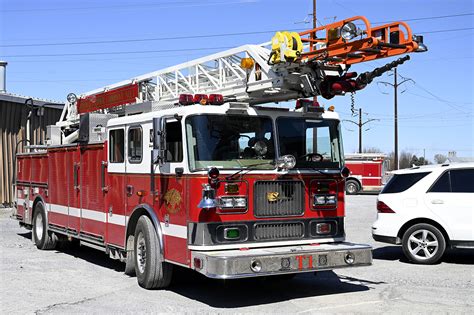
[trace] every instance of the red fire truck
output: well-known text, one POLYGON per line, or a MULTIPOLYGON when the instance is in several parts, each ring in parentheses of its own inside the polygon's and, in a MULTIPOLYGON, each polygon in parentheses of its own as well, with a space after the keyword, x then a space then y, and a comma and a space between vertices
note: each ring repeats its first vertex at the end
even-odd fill
POLYGON ((278 32, 270 44, 242 46, 111 85, 79 96, 70 93, 61 120, 56 125, 48 127, 47 145, 33 147, 17 156, 16 205, 15 217, 21 225, 32 230, 33 240, 39 249, 53 249, 60 240, 77 239, 83 245, 103 251, 111 257, 126 262, 126 274, 136 274, 139 285, 145 288, 164 288, 170 283, 174 265, 190 268, 208 277, 225 279, 286 274, 371 265, 371 246, 345 242, 344 221, 344 177, 349 175, 344 163, 339 117, 335 111, 303 98, 321 95, 327 98, 362 89, 375 77, 406 61, 406 56, 373 71, 359 74, 347 71, 351 64, 425 49, 421 37, 413 36, 409 27, 401 22, 372 28, 364 17, 356 17, 302 33, 278 32), (268 103, 298 99, 294 109, 274 108, 268 103))
POLYGON ((362 153, 358 154, 345 154, 345 165, 350 169, 350 174, 346 181, 345 189, 347 194, 356 194, 360 192, 376 192, 381 190, 386 181, 389 168, 390 162, 386 155, 379 153, 362 153))

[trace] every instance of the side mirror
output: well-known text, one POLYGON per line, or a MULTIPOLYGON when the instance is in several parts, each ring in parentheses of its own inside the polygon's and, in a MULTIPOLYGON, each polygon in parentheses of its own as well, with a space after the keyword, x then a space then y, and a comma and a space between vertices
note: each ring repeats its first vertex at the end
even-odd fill
POLYGON ((166 157, 165 153, 166 147, 165 122, 165 119, 161 117, 157 118, 153 118, 153 145, 152 164, 161 164, 166 162, 166 157))
POLYGON ((349 167, 348 169, 345 165, 341 170, 341 175, 345 178, 347 178, 350 174, 350 172, 349 167))

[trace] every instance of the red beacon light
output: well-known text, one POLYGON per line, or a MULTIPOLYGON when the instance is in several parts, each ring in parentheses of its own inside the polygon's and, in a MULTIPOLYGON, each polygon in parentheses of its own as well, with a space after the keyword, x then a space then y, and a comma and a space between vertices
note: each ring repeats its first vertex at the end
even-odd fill
POLYGON ((220 105, 224 104, 224 99, 223 95, 219 94, 210 94, 209 97, 209 103, 212 105, 220 105))
POLYGON ((192 105, 194 103, 193 100, 193 95, 189 94, 180 94, 179 97, 179 101, 178 101, 180 105, 184 105, 184 106, 188 105, 192 105))
POLYGON ((196 104, 206 105, 209 104, 209 100, 207 95, 205 94, 195 94, 194 97, 193 102, 196 104))
POLYGON ((298 99, 296 102, 295 110, 296 108, 296 110, 302 108, 303 108, 304 111, 316 111, 311 109, 322 108, 319 103, 319 102, 313 100, 305 99, 298 99))

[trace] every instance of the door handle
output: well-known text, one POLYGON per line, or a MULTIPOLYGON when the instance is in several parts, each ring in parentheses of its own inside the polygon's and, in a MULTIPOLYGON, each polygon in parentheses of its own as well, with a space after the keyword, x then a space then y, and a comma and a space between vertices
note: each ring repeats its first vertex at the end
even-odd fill
POLYGON ((132 185, 127 185, 126 188, 126 192, 128 196, 129 197, 133 195, 133 190, 134 190, 132 185))
POLYGON ((440 199, 434 199, 430 201, 432 202, 430 203, 435 204, 444 204, 444 201, 440 199))

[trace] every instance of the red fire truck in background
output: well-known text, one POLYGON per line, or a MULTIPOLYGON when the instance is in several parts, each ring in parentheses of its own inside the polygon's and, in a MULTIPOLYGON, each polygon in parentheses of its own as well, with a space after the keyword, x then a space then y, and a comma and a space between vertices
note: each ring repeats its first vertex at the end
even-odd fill
POLYGON ((381 190, 387 179, 390 162, 386 155, 379 153, 362 153, 358 154, 345 154, 345 165, 350 169, 350 174, 346 180, 345 189, 347 194, 356 194, 360 192, 377 192, 381 190))
POLYGON ((350 174, 344 163, 339 117, 332 107, 327 109, 306 98, 318 95, 328 98, 362 89, 376 77, 409 59, 405 56, 373 71, 359 74, 347 70, 352 64, 426 49, 421 37, 413 35, 406 23, 400 22, 374 27, 363 17, 356 17, 301 33, 277 32, 269 45, 245 45, 121 82, 80 95, 69 94, 60 122, 48 128, 47 145, 32 147, 17 156, 16 205, 15 217, 21 225, 32 230, 33 240, 39 249, 53 249, 60 240, 77 239, 83 245, 103 251, 111 257, 126 262, 126 274, 136 274, 139 285, 145 288, 164 288, 170 283, 174 266, 190 268, 210 277, 224 279, 309 272, 339 268, 371 265, 371 246, 345 242, 344 219, 345 213, 344 178, 350 174), (297 99, 295 109, 273 108, 270 103, 297 99))

